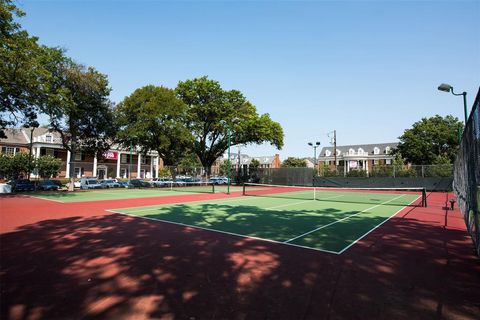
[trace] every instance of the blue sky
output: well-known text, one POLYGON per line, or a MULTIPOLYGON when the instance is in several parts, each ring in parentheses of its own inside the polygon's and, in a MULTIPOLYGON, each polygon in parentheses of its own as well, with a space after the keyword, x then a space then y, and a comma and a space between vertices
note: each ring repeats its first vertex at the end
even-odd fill
POLYGON ((241 1, 24 1, 16 2, 28 15, 19 21, 30 34, 38 36, 43 44, 64 47, 69 55, 78 62, 91 66, 108 75, 112 89, 111 100, 118 102, 141 86, 152 84, 174 88, 179 81, 206 75, 220 82, 224 89, 239 89, 256 106, 259 113, 267 113, 285 129, 285 147, 279 151, 268 145, 242 147, 242 153, 253 155, 270 155, 278 152, 283 160, 288 156, 313 156, 313 151, 306 143, 319 140, 323 146, 330 145, 327 133, 337 129, 337 145, 369 143, 394 142, 408 128, 423 117, 451 114, 463 120, 463 98, 438 91, 437 86, 443 82, 449 83, 458 92, 467 91, 468 105, 470 109, 480 84, 480 1, 241 1))

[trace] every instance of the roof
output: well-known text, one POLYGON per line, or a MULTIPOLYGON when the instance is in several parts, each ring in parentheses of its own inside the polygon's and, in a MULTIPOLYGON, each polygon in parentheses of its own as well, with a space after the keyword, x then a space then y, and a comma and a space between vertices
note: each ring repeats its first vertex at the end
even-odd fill
POLYGON ((28 138, 21 129, 16 129, 8 128, 3 130, 7 138, 0 139, 0 143, 17 144, 28 144, 29 142, 28 138))
MULTIPOLYGON (((372 154, 374 153, 374 149, 377 148, 380 150, 380 154, 383 154, 387 147, 390 149, 396 148, 398 146, 398 142, 393 142, 389 143, 383 143, 369 144, 347 145, 341 146, 337 146, 337 153, 339 150, 342 154, 347 152, 351 149, 354 149, 356 151, 361 148, 365 152, 369 152, 367 153, 372 154)), ((323 147, 320 154, 320 157, 325 156, 325 152, 328 150, 333 153, 333 146, 329 147, 323 147)))

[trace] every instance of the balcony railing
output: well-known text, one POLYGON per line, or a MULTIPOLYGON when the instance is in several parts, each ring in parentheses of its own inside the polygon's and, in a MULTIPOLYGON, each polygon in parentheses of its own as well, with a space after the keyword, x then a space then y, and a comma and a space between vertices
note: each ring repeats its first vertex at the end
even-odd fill
POLYGON ((62 142, 61 138, 52 137, 40 136, 39 137, 35 137, 33 138, 33 142, 49 143, 56 144, 61 144, 62 142))

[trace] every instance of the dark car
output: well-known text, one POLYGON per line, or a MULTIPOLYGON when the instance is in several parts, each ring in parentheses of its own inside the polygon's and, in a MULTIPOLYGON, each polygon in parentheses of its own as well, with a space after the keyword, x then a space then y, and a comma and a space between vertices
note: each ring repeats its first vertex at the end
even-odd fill
POLYGON ((9 183, 12 187, 12 190, 15 191, 34 191, 35 189, 35 184, 29 180, 23 179, 21 180, 14 180, 9 182, 8 185, 9 183))
POLYGON ((128 181, 118 181, 119 187, 122 188, 128 188, 129 186, 128 181))
POLYGON ((141 179, 132 179, 131 181, 130 179, 129 187, 132 188, 147 188, 151 187, 151 185, 150 183, 145 181, 141 179))
POLYGON ((59 188, 58 184, 51 180, 44 180, 39 183, 37 187, 38 190, 50 191, 53 190, 58 190, 59 188))

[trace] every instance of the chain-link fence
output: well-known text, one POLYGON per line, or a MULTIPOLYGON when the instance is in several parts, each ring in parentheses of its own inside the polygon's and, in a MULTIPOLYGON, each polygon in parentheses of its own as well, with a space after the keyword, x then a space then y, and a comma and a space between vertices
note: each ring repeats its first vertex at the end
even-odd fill
POLYGON ((441 165, 375 165, 367 170, 352 169, 348 170, 343 166, 337 166, 336 170, 329 167, 320 168, 319 172, 319 176, 324 177, 399 177, 453 177, 453 165, 449 164, 443 164, 441 165))
POLYGON ((480 255, 480 215, 479 211, 480 193, 480 89, 465 127, 461 141, 460 146, 454 166, 454 189, 461 212, 463 213, 467 228, 473 240, 477 254, 480 255))

